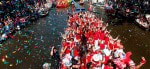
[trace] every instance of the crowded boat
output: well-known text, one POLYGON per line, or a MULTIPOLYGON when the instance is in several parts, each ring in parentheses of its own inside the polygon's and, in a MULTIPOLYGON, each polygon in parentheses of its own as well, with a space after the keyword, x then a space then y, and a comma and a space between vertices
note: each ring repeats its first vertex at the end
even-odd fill
MULTIPOLYGON (((65 30, 65 34, 62 35, 63 40, 62 41, 62 46, 60 52, 60 57, 59 55, 60 61, 60 65, 59 69, 123 69, 127 68, 132 69, 138 69, 146 63, 146 61, 144 57, 141 57, 141 61, 139 64, 135 64, 135 63, 131 58, 132 52, 126 52, 124 51, 124 47, 119 38, 119 36, 118 36, 114 38, 114 37, 110 35, 110 31, 107 30, 108 23, 105 23, 94 15, 94 14, 88 11, 84 12, 80 12, 69 16, 68 23, 67 22, 68 27, 65 30)), ((51 53, 55 52, 54 51, 52 48, 51 53)), ((52 57, 54 55, 53 53, 52 57)), ((55 51, 56 53, 56 50, 55 51)))
MULTIPOLYGON (((75 11, 79 11, 68 16, 67 25, 67 29, 66 27, 65 32, 62 36, 62 41, 61 48, 62 49, 58 50, 54 47, 51 48, 50 56, 56 60, 53 60, 56 64, 55 68, 58 69, 138 69, 142 67, 146 62, 145 58, 141 56, 141 61, 137 64, 131 59, 132 53, 131 51, 125 52, 124 49, 125 49, 123 44, 122 43, 121 39, 119 39, 119 35, 116 37, 111 36, 110 33, 111 31, 107 29, 107 28, 109 24, 104 22, 103 20, 98 18, 93 12, 93 7, 91 4, 88 10, 90 11, 85 11, 85 8, 83 8, 75 6, 75 11)), ((49 15, 49 11, 52 6, 52 0, 41 0, 35 1, 29 0, 15 0, 17 1, 11 0, 13 1, 4 1, 0 2, 0 42, 1 42, 9 38, 14 38, 13 33, 22 29, 24 29, 25 26, 29 25, 32 21, 36 20, 41 17, 49 15)), ((149 30, 150 26, 150 15, 148 14, 141 16, 142 15, 137 16, 131 15, 132 12, 130 8, 124 8, 122 12, 121 13, 123 13, 123 18, 126 17, 134 17, 136 22, 141 26, 149 30)), ((105 12, 109 14, 120 14, 120 13, 115 11, 121 8, 122 4, 105 4, 104 7, 105 12), (112 6, 116 5, 115 8, 112 6)), ((69 1, 67 0, 57 0, 56 4, 56 8, 65 8, 69 6, 69 1)), ((44 63, 43 65, 43 69, 50 69, 51 64, 49 63, 44 63)), ((103 4, 105 0, 92 0, 92 3, 98 3, 103 4)), ((84 4, 84 0, 82 0, 79 2, 82 6, 84 4)), ((134 11, 134 13, 139 12, 138 8, 137 10, 134 11)))

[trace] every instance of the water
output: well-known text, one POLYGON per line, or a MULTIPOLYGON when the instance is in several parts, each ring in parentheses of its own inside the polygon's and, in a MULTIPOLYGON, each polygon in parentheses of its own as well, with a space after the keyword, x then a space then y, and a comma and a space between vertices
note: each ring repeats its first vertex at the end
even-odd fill
POLYGON ((123 44, 125 48, 125 51, 131 51, 133 53, 131 57, 136 63, 137 64, 140 62, 141 58, 141 56, 144 56, 146 58, 147 62, 141 69, 149 69, 150 61, 149 59, 150 55, 150 33, 149 31, 145 31, 135 25, 131 24, 124 24, 126 25, 113 26, 109 26, 109 30, 110 29, 112 30, 111 35, 115 37, 118 35, 120 35, 120 39, 121 39, 123 44))
MULTIPOLYGON (((64 29, 66 28, 66 20, 68 16, 67 14, 67 10, 66 9, 58 10, 52 9, 47 17, 42 18, 36 21, 31 25, 30 25, 23 30, 17 32, 14 39, 9 39, 0 46, 0 59, 1 57, 0 64, 0 69, 42 69, 42 65, 46 62, 50 62, 51 61, 50 56, 50 50, 52 46, 56 46, 58 49, 58 45, 59 47, 61 43, 61 33, 64 33, 64 29), (5 58, 5 62, 2 62, 2 58, 5 58)), ((112 30, 111 34, 114 38, 119 35, 121 36, 119 37, 122 41, 122 42, 125 47, 125 51, 132 51, 133 55, 132 54, 132 58, 137 64, 140 60, 140 57, 143 56, 147 59, 147 63, 140 69, 148 69, 150 66, 150 62, 149 58, 150 54, 150 33, 149 31, 145 31, 141 29, 135 25, 133 24, 125 23, 122 25, 116 25, 118 26, 109 25, 108 30, 112 30)), ((98 16, 100 16, 99 13, 98 16)))
POLYGON ((15 34, 15 38, 13 39, 9 39, 5 42, 3 44, 0 48, 0 54, 1 54, 0 58, 5 58, 5 62, 0 61, 0 69, 35 69, 42 69, 42 64, 46 63, 44 62, 49 62, 51 61, 50 56, 50 50, 52 46, 56 46, 58 49, 58 45, 59 47, 61 43, 61 33, 64 33, 64 30, 66 26, 66 21, 68 16, 67 14, 67 10, 57 10, 57 13, 56 10, 52 9, 47 17, 42 18, 32 23, 34 24, 30 25, 24 29, 20 31, 19 31, 15 34))
MULTIPOLYGON (((147 61, 148 62, 139 69, 149 69, 150 65, 150 59, 149 61, 150 53, 150 31, 146 31, 146 30, 138 26, 138 25, 134 23, 122 22, 118 23, 120 24, 110 23, 109 24, 109 25, 107 29, 112 31, 111 32, 110 34, 115 38, 119 35, 119 39, 121 39, 121 41, 123 44, 125 49, 124 49, 127 53, 127 51, 131 51, 132 52, 132 56, 130 57, 136 62, 134 63, 139 64, 141 60, 141 57, 144 56, 147 61)), ((102 16, 103 20, 107 22, 111 21, 111 19, 104 15, 104 13, 105 15, 104 10, 102 10, 97 7, 96 6, 96 11, 98 12, 97 16, 102 16)))

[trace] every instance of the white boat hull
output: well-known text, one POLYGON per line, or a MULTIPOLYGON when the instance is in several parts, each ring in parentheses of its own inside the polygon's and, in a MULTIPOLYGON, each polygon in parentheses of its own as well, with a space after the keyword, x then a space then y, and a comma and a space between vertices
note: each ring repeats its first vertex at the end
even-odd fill
POLYGON ((141 22, 140 19, 136 19, 136 22, 141 26, 147 29, 149 29, 150 28, 150 24, 149 24, 146 22, 141 22))
POLYGON ((150 23, 150 14, 146 14, 146 18, 149 23, 150 23))

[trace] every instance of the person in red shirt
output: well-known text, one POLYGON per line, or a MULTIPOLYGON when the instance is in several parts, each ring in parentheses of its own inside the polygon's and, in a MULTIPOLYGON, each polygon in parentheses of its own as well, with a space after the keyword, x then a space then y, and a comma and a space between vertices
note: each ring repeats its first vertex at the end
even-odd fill
POLYGON ((108 47, 110 50, 114 50, 114 40, 110 39, 108 43, 108 47))
POLYGON ((100 39, 103 40, 105 39, 105 35, 103 30, 100 35, 100 39))
POLYGON ((75 36, 76 42, 80 42, 81 41, 81 37, 80 34, 75 34, 75 36))
POLYGON ((106 35, 105 38, 105 44, 108 45, 109 39, 108 35, 106 35))
POLYGON ((86 66, 86 55, 84 55, 81 59, 80 69, 87 69, 86 66))
POLYGON ((123 46, 120 39, 117 39, 114 45, 114 49, 121 48, 123 48, 123 46))
POLYGON ((93 55, 91 50, 88 50, 86 54, 85 53, 86 59, 86 63, 92 62, 91 61, 93 55))
POLYGON ((69 46, 69 44, 66 40, 65 38, 62 43, 62 47, 63 46, 61 50, 60 57, 61 59, 65 53, 66 54, 70 53, 69 46))
POLYGON ((95 32, 93 35, 93 39, 96 40, 100 39, 99 38, 99 35, 97 33, 99 32, 95 32))
POLYGON ((89 69, 91 65, 88 64, 90 64, 92 59, 92 55, 90 51, 88 51, 86 55, 85 68, 83 69, 89 69))
POLYGON ((72 3, 72 11, 74 14, 75 10, 75 6, 73 2, 72 3))
POLYGON ((90 11, 92 11, 93 6, 91 4, 88 9, 90 11))
POLYGON ((100 40, 102 41, 99 41, 100 50, 103 50, 105 47, 104 40, 100 40))

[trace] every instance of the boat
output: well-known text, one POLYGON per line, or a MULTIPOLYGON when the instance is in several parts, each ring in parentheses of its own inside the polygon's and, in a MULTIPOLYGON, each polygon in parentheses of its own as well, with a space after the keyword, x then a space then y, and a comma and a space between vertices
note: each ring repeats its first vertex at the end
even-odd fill
POLYGON ((50 2, 47 2, 47 3, 40 6, 38 12, 38 13, 40 17, 44 17, 44 16, 48 15, 49 11, 49 10, 52 5, 50 2))
POLYGON ((146 18, 149 23, 150 23, 150 14, 146 14, 146 18))
POLYGON ((148 15, 147 14, 145 19, 143 15, 143 17, 140 17, 135 20, 136 22, 139 26, 140 27, 143 29, 149 30, 150 28, 150 22, 149 24, 150 20, 150 16, 148 15), (148 21, 148 19, 149 19, 149 20, 148 21))
POLYGON ((59 8, 65 8, 69 6, 69 2, 66 0, 58 0, 56 3, 56 7, 59 8))
POLYGON ((35 4, 33 9, 31 9, 35 11, 29 16, 30 20, 29 18, 30 21, 34 21, 38 19, 39 17, 39 12, 40 6, 39 8, 39 3, 35 4))
POLYGON ((49 12, 47 8, 40 8, 40 10, 38 12, 41 17, 43 17, 47 15, 48 15, 49 12))
MULTIPOLYGON (((40 3, 35 4, 35 13, 39 13, 37 14, 41 17, 48 15, 49 11, 52 6, 53 1, 51 0, 46 0, 46 2, 45 3, 41 3, 41 5, 38 4, 40 3)), ((38 16, 33 16, 33 19, 36 19, 37 17, 38 16)))
POLYGON ((63 4, 65 5, 58 5, 55 7, 60 8, 64 8, 68 7, 68 4, 63 4))
MULTIPOLYGON (((125 53, 124 51, 124 47, 122 44, 120 39, 117 38, 119 37, 114 38, 110 35, 110 31, 108 31, 106 27, 109 25, 105 23, 101 20, 97 18, 96 17, 92 12, 88 12, 82 13, 83 12, 79 13, 69 16, 68 23, 69 28, 66 28, 65 32, 67 32, 61 37, 63 37, 61 51, 60 49, 60 54, 61 62, 60 69, 83 69, 87 68, 93 69, 106 69, 105 66, 110 63, 110 61, 114 63, 115 65, 116 66, 111 66, 111 68, 124 69, 134 65, 132 64, 135 64, 132 59, 130 59, 131 54, 132 56, 132 52, 129 52, 125 53), (81 26, 79 26, 70 23, 75 23, 79 25, 81 26), (92 29, 98 29, 93 31, 92 30, 92 29), (87 22, 87 21, 91 21, 92 22, 87 22), (95 33, 97 34, 92 34, 95 33), (77 30, 76 28, 77 26, 77 30), (112 57, 113 55, 113 59, 112 57), (81 16, 83 17, 80 17, 81 16), (92 25, 94 26, 91 26, 92 25), (129 65, 131 66, 128 66, 129 65), (104 65, 104 68, 103 67, 104 65)), ((146 61, 144 57, 143 56, 142 59, 143 65, 146 61)))

